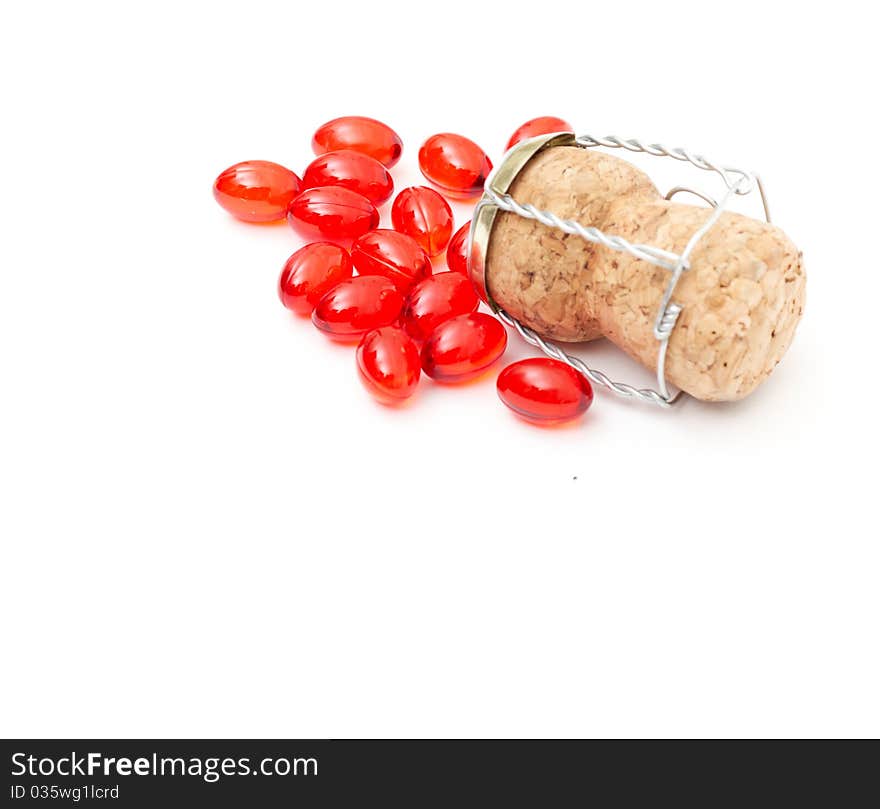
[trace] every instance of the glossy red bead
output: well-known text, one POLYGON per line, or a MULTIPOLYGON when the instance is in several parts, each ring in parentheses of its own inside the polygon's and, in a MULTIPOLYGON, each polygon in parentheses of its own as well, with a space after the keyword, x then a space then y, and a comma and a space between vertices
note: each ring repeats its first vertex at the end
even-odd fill
POLYGON ((339 245, 327 242, 315 242, 307 245, 293 253, 284 264, 279 280, 278 289, 280 299, 285 307, 299 314, 310 314, 324 294, 341 282, 353 276, 353 264, 347 251, 339 245))
POLYGON ((447 248, 446 256, 448 269, 451 271, 468 275, 468 263, 467 244, 470 226, 470 220, 458 230, 453 236, 447 248))
POLYGON ((509 149, 516 144, 524 140, 546 134, 566 132, 573 132, 574 130, 570 124, 562 119, 551 116, 541 116, 530 120, 521 125, 512 135, 505 149, 509 149))
POLYGON ((433 267, 425 251, 411 237, 393 230, 377 229, 362 236, 352 246, 352 261, 360 276, 381 276, 392 280, 403 293, 413 284, 430 275, 433 267))
POLYGON ((477 311, 479 300, 469 279, 457 272, 444 272, 430 276, 412 287, 406 298, 402 317, 405 330, 417 340, 426 340, 441 323, 453 317, 477 311))
POLYGON ((410 236, 432 257, 442 252, 449 243, 453 229, 453 213, 447 201, 438 193, 432 189, 422 186, 403 189, 397 196, 392 206, 391 216, 394 229, 410 236))
POLYGON ((490 315, 475 312, 454 317, 439 324, 424 344, 421 353, 422 367, 426 374, 439 381, 448 382, 461 382, 478 376, 503 355, 507 345, 507 333, 501 322, 490 315))
POLYGON ((365 333, 355 354, 361 379, 368 391, 381 402, 390 404, 399 402, 412 396, 416 389, 421 373, 420 357, 418 347, 411 337, 398 327, 388 326, 365 333))
POLYGON ((347 188, 335 186, 306 189, 291 202, 288 212, 288 220, 292 228, 305 238, 320 238, 347 243, 378 226, 380 217, 373 203, 365 197, 347 188))
POLYGON ((350 150, 330 151, 319 156, 309 164, 303 176, 303 187, 339 186, 347 188, 364 196, 377 206, 391 197, 394 187, 392 176, 384 165, 370 156, 350 150))
POLYGON ((428 138, 419 149, 419 166, 424 176, 442 191, 451 197, 464 198, 481 194, 486 177, 492 171, 492 164, 485 152, 474 142, 460 135, 452 133, 441 133, 428 138))
POLYGON ((245 221, 259 223, 283 220, 291 201, 300 193, 302 185, 300 178, 293 172, 279 164, 268 161, 253 160, 236 164, 223 171, 216 179, 213 186, 213 193, 216 200, 224 209, 237 218, 245 221))
POLYGON ((585 377, 565 363, 549 358, 531 358, 511 364, 502 371, 497 380, 497 392, 503 403, 520 416, 529 421, 545 424, 558 423, 574 419, 582 415, 591 405, 593 398, 592 386, 585 377))
POLYGON ((389 168, 397 163, 402 153, 403 144, 399 136, 386 124, 371 118, 360 116, 344 116, 324 123, 314 134, 312 140, 312 150, 318 155, 331 151, 343 149, 354 150, 374 158, 389 168))
POLYGON ((374 329, 389 325, 398 319, 404 301, 403 296, 389 279, 379 276, 358 276, 341 282, 322 297, 312 314, 312 320, 317 328, 335 338, 346 341, 353 340, 374 329))

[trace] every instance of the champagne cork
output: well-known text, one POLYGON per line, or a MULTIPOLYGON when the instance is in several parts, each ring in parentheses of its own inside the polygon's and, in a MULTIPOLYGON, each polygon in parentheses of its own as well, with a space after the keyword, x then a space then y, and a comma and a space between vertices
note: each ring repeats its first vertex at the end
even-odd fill
MULTIPOLYGON (((725 211, 690 253, 690 269, 682 274, 671 300, 683 307, 669 340, 665 372, 666 380, 699 400, 728 401, 744 398, 766 379, 790 345, 804 306, 805 278, 801 253, 778 227, 725 211)), ((491 226, 484 260, 476 263, 490 297, 508 313, 546 338, 564 342, 590 341, 604 336, 655 372, 659 344, 652 331, 670 272, 640 259, 507 212, 498 211, 491 226)), ((665 200, 645 174, 620 158, 574 146, 554 146, 535 153, 519 171, 508 191, 514 199, 638 244, 646 244, 678 254, 713 211, 705 208, 665 200)))

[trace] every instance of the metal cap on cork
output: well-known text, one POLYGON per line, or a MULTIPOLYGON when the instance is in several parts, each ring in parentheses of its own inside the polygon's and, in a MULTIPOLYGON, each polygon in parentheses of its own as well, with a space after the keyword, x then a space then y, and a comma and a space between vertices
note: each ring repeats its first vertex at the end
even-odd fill
MULTIPOLYGON (((499 307, 492 297, 486 280, 486 260, 492 229, 498 209, 491 196, 484 193, 476 206, 468 237, 468 273, 480 296, 497 312, 499 307)), ((520 172, 535 155, 546 148, 557 146, 577 146, 575 136, 571 133, 556 133, 543 135, 520 142, 508 151, 486 181, 486 188, 497 194, 507 194, 520 172)))

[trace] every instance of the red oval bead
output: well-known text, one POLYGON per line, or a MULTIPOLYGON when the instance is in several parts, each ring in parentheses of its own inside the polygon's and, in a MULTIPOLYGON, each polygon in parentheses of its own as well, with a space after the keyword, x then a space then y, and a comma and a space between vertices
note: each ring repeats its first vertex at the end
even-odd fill
POLYGON ((460 135, 452 133, 441 133, 428 138, 421 147, 419 153, 419 165, 424 176, 449 196, 462 198, 481 194, 486 177, 492 171, 492 164, 485 152, 474 142, 460 135))
POLYGON ((391 175, 382 163, 367 155, 350 150, 339 150, 325 153, 311 162, 303 175, 303 187, 338 186, 345 187, 364 196, 376 205, 383 203, 391 197, 394 187, 391 175))
POLYGON ((371 331, 364 335, 357 349, 357 363, 361 378, 365 386, 372 395, 380 401, 386 403, 396 403, 408 398, 415 392, 421 373, 420 356, 415 341, 398 327, 389 326, 371 331))
POLYGON ((237 218, 244 221, 260 223, 283 220, 291 201, 300 193, 302 185, 300 178, 293 172, 279 164, 268 161, 253 160, 239 163, 228 168, 217 177, 213 186, 213 193, 216 200, 224 209, 237 218))
POLYGON ((551 358, 530 358, 511 364, 502 371, 497 380, 497 390, 502 402, 521 417, 533 422, 545 424, 563 422, 579 417, 590 407, 593 397, 591 385, 584 376, 565 363, 551 358))
POLYGON ((334 241, 349 242, 378 226, 380 216, 374 205, 365 197, 349 189, 337 186, 306 189, 291 202, 288 212, 288 220, 292 228, 305 238, 318 237, 334 241))
POLYGON ((329 151, 344 149, 354 150, 374 158, 389 168, 397 163, 402 153, 403 144, 399 136, 387 125, 377 120, 361 116, 345 116, 326 122, 313 134, 312 145, 313 152, 319 155, 329 151))
POLYGON ((467 244, 470 226, 470 220, 458 230, 453 236, 448 246, 446 254, 448 270, 466 275, 468 275, 468 263, 467 244))
POLYGON ((333 337, 344 340, 358 338, 368 331, 393 323, 398 317, 403 305, 403 296, 389 279, 379 276, 359 276, 341 282, 322 297, 312 314, 312 320, 316 327, 333 337))
POLYGON ((305 246, 291 255, 283 266, 278 287, 280 299, 285 307, 300 314, 310 314, 324 294, 341 282, 353 276, 353 267, 351 259, 347 251, 338 245, 327 242, 316 242, 305 246))
POLYGON ((475 312, 454 317, 439 324, 424 344, 421 353, 422 367, 426 374, 439 381, 456 382, 464 381, 478 376, 503 354, 507 345, 507 333, 501 322, 490 315, 475 312))
POLYGON ((512 135, 506 147, 507 150, 521 141, 541 135, 548 134, 566 132, 574 132, 573 127, 567 122, 562 119, 551 116, 541 116, 530 120, 521 125, 512 135))
POLYGON ((411 237, 393 230, 377 229, 362 236, 352 246, 352 261, 359 274, 363 276, 383 276, 391 280, 404 292, 414 283, 430 275, 432 271, 432 266, 429 258, 425 252, 411 237))
POLYGON ((445 249, 451 237, 453 228, 453 213, 445 199, 432 189, 425 187, 411 187, 402 190, 397 196, 392 207, 391 216, 394 229, 410 236, 424 249, 429 256, 436 256, 445 249))
POLYGON ((439 324, 453 317, 476 311, 479 301, 473 286, 468 278, 456 272, 445 272, 430 276, 412 287, 407 296, 402 315, 404 327, 411 336, 418 340, 426 340, 439 324))

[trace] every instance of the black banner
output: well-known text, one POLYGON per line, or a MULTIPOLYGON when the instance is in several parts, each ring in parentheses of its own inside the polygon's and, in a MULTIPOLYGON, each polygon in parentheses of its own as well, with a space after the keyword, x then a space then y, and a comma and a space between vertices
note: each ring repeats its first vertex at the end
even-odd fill
POLYGON ((877 744, 789 742, 507 741, 194 740, 21 740, 3 742, 3 806, 26 808, 77 805, 116 807, 278 807, 426 806, 564 806, 595 803, 602 806, 639 806, 660 801, 709 807, 734 801, 748 806, 790 805, 799 794, 820 805, 857 806, 876 801, 877 786, 868 781, 877 759, 877 744))

